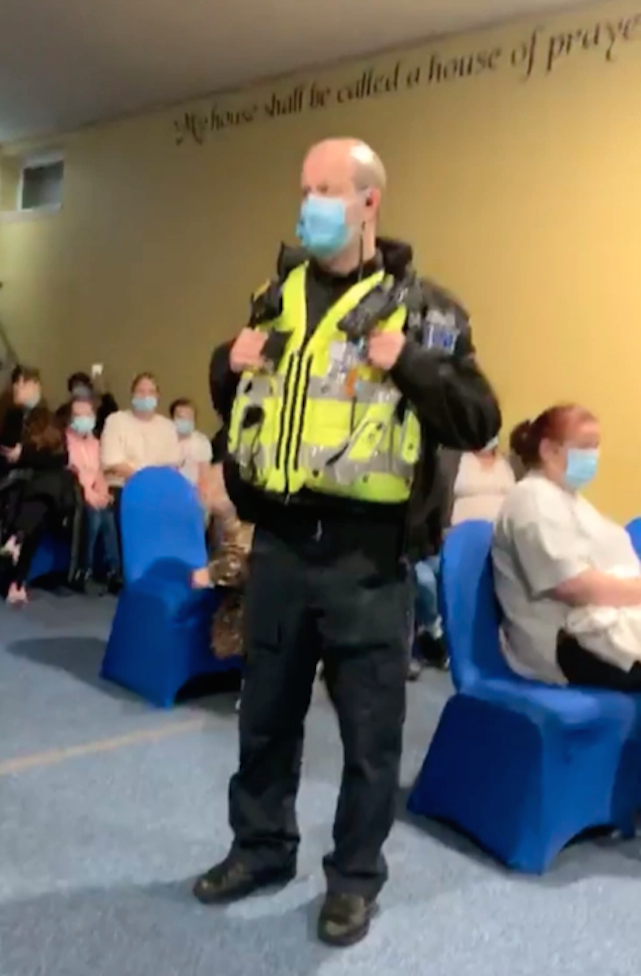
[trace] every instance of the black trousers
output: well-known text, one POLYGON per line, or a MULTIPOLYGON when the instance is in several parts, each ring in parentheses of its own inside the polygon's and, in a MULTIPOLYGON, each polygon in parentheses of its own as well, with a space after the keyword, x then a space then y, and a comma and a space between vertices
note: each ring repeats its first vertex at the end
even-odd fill
POLYGON ((408 581, 393 534, 343 525, 326 530, 320 523, 312 527, 292 526, 286 534, 256 529, 245 603, 245 646, 247 665, 240 714, 240 766, 230 785, 230 821, 234 834, 233 852, 259 875, 295 864, 300 837, 295 810, 301 767, 305 717, 309 707, 317 665, 322 659, 327 687, 337 713, 344 754, 344 767, 333 832, 334 850, 323 860, 329 890, 375 897, 388 877, 382 848, 394 821, 402 746, 408 635, 408 581))
POLYGON ((24 498, 20 504, 13 523, 12 532, 17 537, 21 544, 20 554, 12 572, 11 581, 22 587, 26 581, 32 560, 49 525, 52 506, 50 499, 36 497, 24 498))
POLYGON ((596 655, 582 647, 575 639, 565 634, 561 634, 557 646, 557 661, 562 672, 571 685, 601 688, 622 691, 641 691, 641 664, 635 663, 628 672, 603 660, 596 655))

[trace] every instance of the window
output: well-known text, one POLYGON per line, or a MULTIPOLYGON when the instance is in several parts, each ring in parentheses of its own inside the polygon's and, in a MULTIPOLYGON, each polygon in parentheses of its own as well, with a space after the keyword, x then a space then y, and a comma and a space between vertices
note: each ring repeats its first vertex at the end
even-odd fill
POLYGON ((52 156, 24 160, 19 188, 18 211, 30 211, 42 209, 53 209, 61 207, 64 172, 64 161, 62 156, 52 156))

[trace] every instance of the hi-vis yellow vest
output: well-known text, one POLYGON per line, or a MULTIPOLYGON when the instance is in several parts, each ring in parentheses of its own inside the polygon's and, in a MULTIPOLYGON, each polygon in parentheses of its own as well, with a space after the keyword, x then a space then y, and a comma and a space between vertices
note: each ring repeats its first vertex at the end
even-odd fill
MULTIPOLYGON (((278 318, 256 328, 292 333, 276 370, 242 373, 233 407, 228 440, 229 449, 239 466, 242 478, 266 492, 287 496, 306 488, 319 492, 375 503, 399 503, 408 499, 420 448, 420 426, 409 404, 398 418, 401 395, 387 375, 364 361, 337 325, 384 279, 384 272, 378 272, 353 286, 330 308, 310 338, 306 341, 306 267, 305 263, 292 270, 282 286, 282 313, 278 318)), ((378 330, 403 331, 407 311, 402 305, 376 326, 378 330)))

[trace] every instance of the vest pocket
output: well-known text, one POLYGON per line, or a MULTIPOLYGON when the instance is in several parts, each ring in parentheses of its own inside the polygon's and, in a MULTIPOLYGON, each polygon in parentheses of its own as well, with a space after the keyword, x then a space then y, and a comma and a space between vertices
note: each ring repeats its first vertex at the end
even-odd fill
POLYGON ((260 468, 259 458, 261 434, 265 416, 264 409, 256 404, 248 404, 243 411, 239 419, 238 432, 238 440, 233 452, 240 467, 243 478, 252 482, 256 481, 257 473, 260 468))
POLYGON ((412 410, 406 408, 402 424, 395 423, 390 443, 391 464, 390 469, 392 473, 403 479, 408 479, 412 477, 414 468, 420 458, 421 436, 420 426, 416 417, 412 410))
POLYGON ((325 481, 340 487, 348 487, 361 477, 365 477, 372 473, 383 472, 389 473, 389 458, 387 450, 380 450, 389 430, 389 425, 381 420, 365 420, 345 442, 337 447, 320 447, 308 445, 303 449, 301 459, 304 467, 311 472, 313 478, 319 482, 325 481))

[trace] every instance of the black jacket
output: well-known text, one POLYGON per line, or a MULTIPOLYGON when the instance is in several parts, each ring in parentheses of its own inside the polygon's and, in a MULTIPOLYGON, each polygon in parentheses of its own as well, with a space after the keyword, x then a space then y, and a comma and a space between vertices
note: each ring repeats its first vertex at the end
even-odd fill
POLYGON ((20 456, 15 463, 10 463, 0 455, 0 486, 6 486, 6 477, 13 471, 22 471, 26 479, 21 490, 22 497, 37 497, 46 499, 60 519, 64 518, 74 509, 76 498, 75 488, 76 482, 73 474, 68 467, 68 455, 66 449, 55 451, 37 448, 33 445, 25 442, 25 433, 27 414, 22 407, 12 406, 7 411, 0 427, 0 447, 14 447, 19 444, 23 445, 20 456))
MULTIPOLYGON (((481 449, 499 431, 501 424, 500 408, 491 387, 476 363, 467 313, 451 295, 431 282, 421 279, 425 312, 434 309, 451 312, 456 322, 458 339, 453 352, 448 353, 425 347, 414 333, 408 333, 406 343, 390 375, 403 396, 413 405, 422 428, 422 454, 416 470, 413 489, 408 507, 369 504, 342 499, 329 499, 314 492, 303 492, 291 499, 291 503, 312 506, 325 516, 328 504, 337 509, 364 514, 369 524, 387 518, 404 518, 407 527, 406 550, 412 558, 420 558, 427 546, 426 527, 435 507, 436 458, 439 445, 461 451, 481 449)), ((239 377, 230 370, 229 361, 232 340, 216 348, 211 359, 210 384, 213 406, 222 418, 224 428, 228 425, 239 377)), ((333 277, 312 262, 308 271, 308 322, 311 313, 318 321, 330 305, 357 280, 357 276, 333 277), (328 300, 323 311, 310 310, 310 301, 323 292, 328 300)), ((261 493, 241 482, 238 470, 231 458, 225 457, 225 474, 228 490, 241 518, 259 523, 269 518, 261 493)), ((379 253, 366 274, 381 266, 399 280, 411 270, 412 250, 406 243, 381 239, 378 243, 379 253)))

